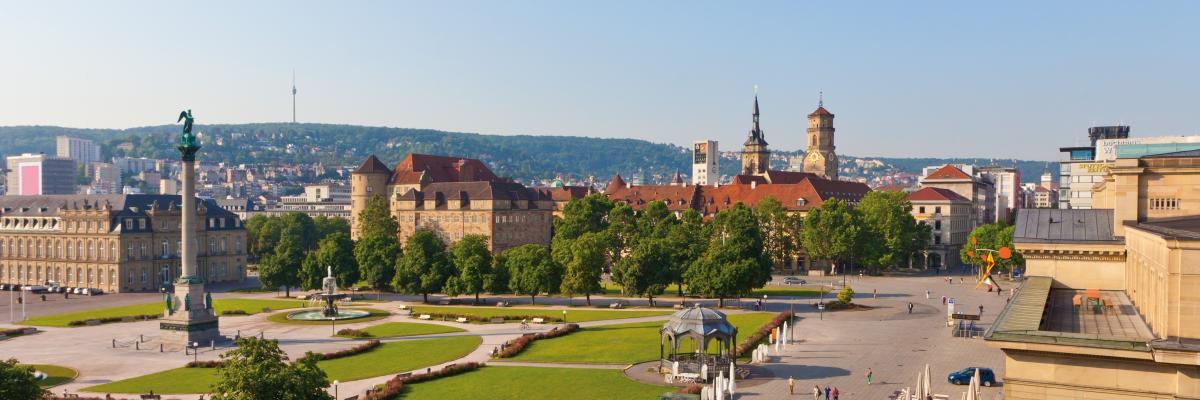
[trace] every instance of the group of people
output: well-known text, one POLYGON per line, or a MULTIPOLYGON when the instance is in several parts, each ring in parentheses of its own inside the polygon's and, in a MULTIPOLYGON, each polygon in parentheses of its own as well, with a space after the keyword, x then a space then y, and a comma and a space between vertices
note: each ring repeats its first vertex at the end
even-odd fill
MULTIPOLYGON (((814 400, 821 400, 822 393, 824 396, 824 400, 838 400, 840 395, 840 390, 836 387, 832 387, 826 384, 823 391, 819 385, 814 385, 812 392, 814 400)), ((795 395, 795 380, 793 376, 788 378, 789 394, 791 395, 795 395)))

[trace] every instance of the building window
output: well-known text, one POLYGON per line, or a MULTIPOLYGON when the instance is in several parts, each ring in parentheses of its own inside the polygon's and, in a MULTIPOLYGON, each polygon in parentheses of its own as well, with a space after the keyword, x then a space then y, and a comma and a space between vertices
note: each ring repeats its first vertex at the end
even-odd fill
POLYGON ((240 239, 241 238, 236 238, 235 241, 235 246, 234 248, 235 254, 240 254, 242 250, 242 243, 240 239))
POLYGON ((117 261, 119 257, 117 252, 116 247, 117 242, 115 240, 111 240, 110 243, 110 257, 112 261, 117 261))
POLYGON ((161 257, 165 259, 169 257, 170 256, 170 252, 169 243, 167 240, 163 240, 162 242, 161 240, 161 257))
POLYGON ((141 282, 144 286, 147 282, 147 273, 145 269, 143 268, 141 272, 141 282))
POLYGON ((942 225, 942 221, 938 220, 936 220, 934 226, 934 230, 940 230, 942 225))
POLYGON ((208 255, 212 255, 216 253, 216 244, 214 239, 209 239, 209 250, 208 255))
POLYGON ((134 244, 135 243, 131 242, 128 245, 127 252, 127 256, 126 258, 131 261, 134 257, 134 244))
POLYGON ((940 239, 942 239, 941 235, 935 235, 934 238, 934 244, 941 244, 942 240, 940 239))
POLYGON ((134 283, 134 275, 133 271, 129 271, 127 275, 127 285, 132 286, 134 283))
POLYGON ((147 255, 148 256, 146 243, 143 241, 144 242, 140 242, 140 258, 147 258, 147 255))
POLYGON ((939 213, 940 215, 941 211, 941 207, 940 206, 936 206, 935 209, 935 213, 939 213))
POLYGON ((924 206, 920 206, 919 209, 918 208, 920 214, 924 214, 926 211, 924 206))
POLYGON ((146 219, 142 218, 138 220, 139 222, 139 230, 145 230, 146 228, 146 219))

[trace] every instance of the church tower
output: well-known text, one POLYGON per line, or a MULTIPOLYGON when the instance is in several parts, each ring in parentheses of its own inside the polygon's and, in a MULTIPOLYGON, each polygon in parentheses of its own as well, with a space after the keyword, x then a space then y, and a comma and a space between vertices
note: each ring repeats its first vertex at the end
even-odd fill
POLYGON ((769 167, 770 153, 762 131, 760 127, 759 119, 760 115, 757 97, 755 95, 752 122, 752 126, 748 134, 748 138, 744 144, 742 156, 742 169, 741 174, 746 175, 762 175, 766 173, 769 167))
POLYGON ((834 180, 838 179, 838 159, 835 152, 833 120, 835 116, 823 107, 823 99, 821 99, 817 109, 812 113, 808 115, 807 135, 808 139, 807 152, 804 162, 804 171, 815 174, 824 178, 834 180))

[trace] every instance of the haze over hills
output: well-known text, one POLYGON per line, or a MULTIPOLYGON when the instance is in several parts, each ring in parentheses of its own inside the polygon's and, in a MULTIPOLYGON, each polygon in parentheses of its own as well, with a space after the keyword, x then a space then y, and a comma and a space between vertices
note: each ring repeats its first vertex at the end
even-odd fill
MULTIPOLYGON (((197 124, 205 150, 202 162, 222 162, 234 164, 273 163, 322 163, 328 166, 355 165, 371 153, 390 165, 410 152, 478 158, 488 163, 497 173, 525 182, 561 177, 568 180, 585 180, 590 176, 602 183, 618 173, 629 176, 640 171, 648 182, 665 182, 677 171, 687 175, 691 171, 689 149, 674 144, 656 143, 638 139, 621 139, 569 136, 493 135, 420 129, 305 123, 197 124)), ((0 146, 6 155, 30 152, 54 153, 54 136, 65 135, 91 139, 102 145, 102 159, 118 156, 160 158, 176 158, 174 143, 177 139, 178 124, 121 129, 85 129, 50 126, 0 126, 0 146)), ((883 165, 858 168, 843 176, 850 178, 900 172, 919 173, 922 167, 947 163, 993 164, 992 160, 973 158, 889 158, 840 155, 843 168, 856 166, 857 160, 879 160, 883 165)), ((1015 160, 1025 182, 1036 182, 1048 163, 1044 161, 1015 160)), ((774 150, 773 169, 787 168, 785 156, 802 155, 803 151, 774 150)), ((736 174, 741 162, 726 156, 721 163, 722 175, 736 174)), ((724 151, 738 150, 741 143, 720 143, 724 151)), ((995 160, 995 164, 1011 166, 1014 160, 995 160)))

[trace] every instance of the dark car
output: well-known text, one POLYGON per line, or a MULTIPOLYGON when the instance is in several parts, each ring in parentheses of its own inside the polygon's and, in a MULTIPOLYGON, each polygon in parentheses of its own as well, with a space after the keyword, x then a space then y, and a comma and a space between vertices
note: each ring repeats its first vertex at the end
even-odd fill
POLYGON ((984 386, 993 386, 996 382, 994 372, 989 368, 969 367, 962 370, 953 372, 948 375, 948 381, 953 384, 958 385, 965 385, 969 383, 974 376, 976 368, 978 368, 980 377, 981 384, 984 386))

